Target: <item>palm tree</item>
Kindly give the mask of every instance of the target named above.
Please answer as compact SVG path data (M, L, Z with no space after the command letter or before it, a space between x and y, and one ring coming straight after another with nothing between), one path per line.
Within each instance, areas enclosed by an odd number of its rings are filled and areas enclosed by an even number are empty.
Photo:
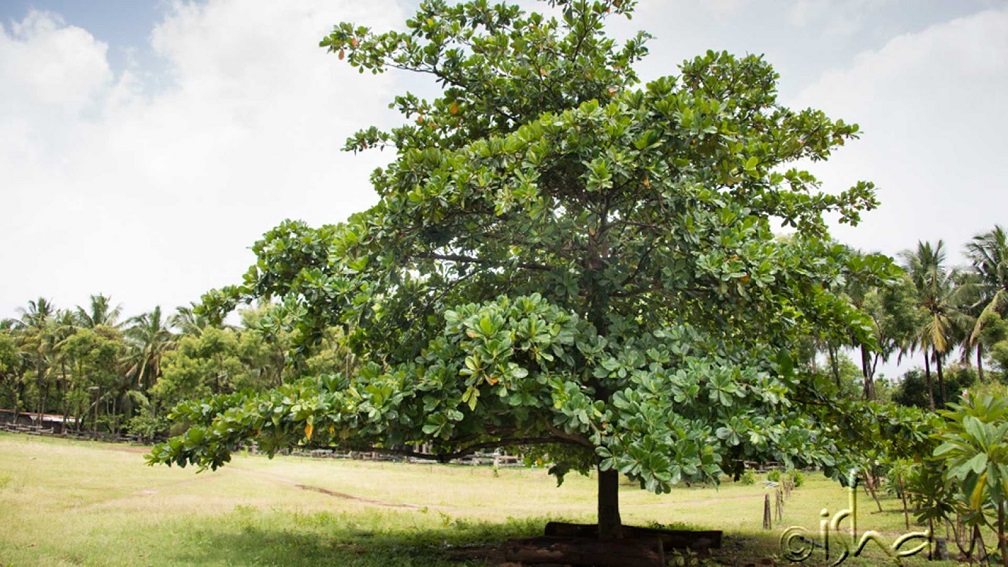
M102 325L112 327L118 327L118 320L121 315L122 309L120 305L112 307L110 303L110 298L101 294L90 296L90 303L87 309L80 306L76 307L76 314L81 326L88 328L92 328Z
M864 300L863 310L871 317L878 349L870 355L871 359L867 371L863 371L865 376L872 377L880 360L888 360L893 354L897 354L897 365L906 353L912 350L917 336L917 332L922 325L921 314L916 305L916 290L906 273L901 270L899 274L891 281L868 293Z
M68 421L70 410L71 373L69 371L69 362L65 352L65 345L69 338L75 334L79 327L80 320L76 313L61 309L52 317L51 328L52 338L54 345L54 363L58 363L59 371L56 381L59 394L63 421L61 426L65 428Z
M39 422L44 414L49 385L48 378L55 350L55 339L52 332L52 320L56 312L51 302L41 297L36 300L29 300L27 309L19 309L20 316L15 325L18 348L27 353L33 370L37 392L37 410Z
M14 329L14 320L6 319L0 322L0 384L8 391L9 399L13 406L13 423L18 423L21 408L21 404L24 399L26 386L25 375L29 369L30 363L29 358L24 351L19 348Z
M946 259L943 240L939 240L934 248L929 242L918 242L917 250L905 250L900 253L904 269L912 281L916 291L918 308L925 314L924 322L916 334L915 344L921 348L924 354L925 370L929 392L929 402L932 410L935 409L933 385L930 368L930 359L935 359L942 405L946 400L942 368L943 358L950 349L955 329L953 320L955 313L953 298L955 272L947 270L945 266Z
M867 254L859 250L844 247L849 257L845 282L842 288L844 295L853 307L869 316L872 322L873 338L853 333L850 338L852 346L859 349L863 383L863 395L866 400L875 400L874 372L879 358L887 358L898 345L890 336L886 318L888 305L882 305L883 295L899 283L889 259L878 254Z
M174 346L174 337L169 328L167 319L163 316L160 306L156 306L151 312L134 317L129 320L130 326L126 329L125 334L133 343L134 349L130 356L129 368L127 374L142 391L148 390L157 380L161 373L160 367L163 355Z
M45 323L54 313L55 309L50 301L43 297L41 297L36 300L29 300L27 308L18 308L20 316L15 322L15 326L23 329L32 327L39 328L44 327Z
M211 326L209 320L197 312L197 304L193 302L188 306L181 306L176 308L176 314L170 317L169 322L171 326L178 330L181 334L186 335L199 336L206 328Z
M979 378L983 380L982 350L981 333L993 314L1001 315L1008 311L1008 236L1002 226L996 225L992 230L975 236L966 246L966 255L972 263L973 272L968 284L964 286L975 299L970 307L975 316L975 322L969 335L967 344L970 349L976 348L976 359Z

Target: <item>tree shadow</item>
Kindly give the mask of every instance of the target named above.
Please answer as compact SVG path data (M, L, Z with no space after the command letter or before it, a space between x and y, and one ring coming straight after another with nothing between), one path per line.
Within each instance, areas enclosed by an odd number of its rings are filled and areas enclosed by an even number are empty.
M545 521L510 520L502 524L482 522L447 525L438 529L424 529L392 528L373 531L357 527L326 524L301 528L294 524L278 527L219 525L202 530L188 545L176 546L163 557L151 559L168 564L203 565L307 566L330 565L362 567L395 565L400 566L448 566L498 564L504 560L499 548L508 539L540 534Z

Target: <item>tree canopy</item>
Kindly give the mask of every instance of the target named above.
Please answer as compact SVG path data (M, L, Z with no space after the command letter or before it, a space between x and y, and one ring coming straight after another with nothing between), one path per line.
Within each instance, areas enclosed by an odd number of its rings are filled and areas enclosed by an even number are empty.
M618 473L660 493L683 479L715 480L752 457L830 462L830 448L801 408L808 389L794 370L796 340L820 325L843 330L860 344L873 344L871 321L840 295L848 270L846 250L829 241L827 215L852 224L876 204L873 186L865 181L839 193L825 192L799 162L826 159L836 147L857 136L858 128L815 109L786 109L776 98L777 75L763 57L711 52L681 64L678 74L640 85L631 65L646 54L647 33L618 44L605 33L606 18L632 15L633 1L551 1L552 16L476 0L455 5L425 1L403 32L378 33L348 23L338 24L321 45L364 72L397 69L431 75L444 90L432 101L406 93L392 101L407 121L388 132L367 128L348 139L347 150L394 147L396 159L371 177L381 202L341 224L317 228L286 221L253 246L258 258L242 284L207 296L208 311L259 297L279 299L304 346L338 325L358 363L344 372L310 376L259 395L234 395L180 405L174 418L192 425L186 433L154 448L150 461L215 468L227 462L236 443L253 439L269 452L299 444L374 449L446 459L485 447L522 446L527 453L548 455L555 475L598 468L600 532L619 535ZM774 225L788 227L789 237L775 236Z

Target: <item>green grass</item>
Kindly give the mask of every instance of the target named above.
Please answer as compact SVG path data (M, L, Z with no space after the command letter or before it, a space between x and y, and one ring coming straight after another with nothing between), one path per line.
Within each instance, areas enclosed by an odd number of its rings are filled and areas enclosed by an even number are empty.
M196 474L194 470L145 466L142 456L146 448L0 434L0 565L331 565L354 566L487 564L482 559L493 545L509 538L539 534L549 518L590 523L594 518L594 479L571 475L559 489L543 469L471 467L279 457L272 460L257 455L236 455L233 462L219 471ZM810 474L805 484L787 501L783 520L770 531L761 530L764 487L727 483L719 487L683 487L661 497L625 484L620 499L625 524L673 524L723 530L731 536L717 559L731 565L774 558L781 526L801 525L816 533L821 508L834 512L847 506L846 493L835 482ZM887 500L885 513L876 513L873 502L861 494L859 527L894 535L904 531L897 500Z

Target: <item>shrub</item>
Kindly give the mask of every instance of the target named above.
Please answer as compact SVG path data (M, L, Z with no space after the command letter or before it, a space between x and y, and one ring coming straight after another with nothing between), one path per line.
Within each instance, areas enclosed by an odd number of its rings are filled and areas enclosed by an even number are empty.
M804 483L805 477L803 473L799 470L791 469L788 474L790 475L793 485L796 488L800 487Z
M926 378L923 372L917 369L906 372L902 379L894 389L892 399L899 405L924 409L929 407ZM975 370L971 367L963 365L950 365L946 370L944 379L946 391L949 399L944 402L954 402L959 400L960 393L965 389L971 389L976 383L977 379ZM936 406L943 406L936 379L933 384Z
M951 410L941 412L945 420L944 427L939 433L940 446L932 453L944 466L944 481L954 494L956 504L968 525L984 526L995 531L999 545L1003 564L1008 567L1008 541L1005 537L1006 529L1005 507L1008 502L1008 414L1008 400L986 396L967 396L962 404L950 404Z
M753 485L755 482L755 475L752 469L746 469L743 473L740 479L741 484L746 485Z
M779 482L781 479L781 471L777 469L772 469L767 474L767 481Z

